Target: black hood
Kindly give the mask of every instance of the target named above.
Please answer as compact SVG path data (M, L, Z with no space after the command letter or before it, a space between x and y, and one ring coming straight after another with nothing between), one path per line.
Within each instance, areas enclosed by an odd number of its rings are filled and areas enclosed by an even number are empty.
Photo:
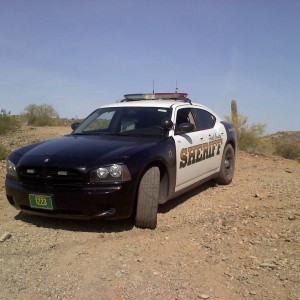
M15 151L22 156L17 166L26 165L44 165L61 167L60 166L68 167L87 168L96 164L107 164L115 162L138 151L142 151L149 146L153 145L154 139L149 139L124 136L79 136L70 135L39 143L32 147L24 147Z

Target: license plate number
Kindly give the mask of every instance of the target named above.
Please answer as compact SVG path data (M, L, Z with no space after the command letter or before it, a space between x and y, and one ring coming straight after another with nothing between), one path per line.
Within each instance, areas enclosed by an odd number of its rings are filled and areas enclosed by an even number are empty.
M53 203L52 198L50 195L34 194L29 194L30 207L35 208L44 209L53 210Z

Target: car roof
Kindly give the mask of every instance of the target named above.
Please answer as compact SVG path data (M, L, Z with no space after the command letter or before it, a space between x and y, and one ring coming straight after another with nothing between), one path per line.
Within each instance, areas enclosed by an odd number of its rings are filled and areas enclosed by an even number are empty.
M166 108L182 106L187 106L191 105L195 107L196 106L205 109L210 110L209 108L199 103L193 102L188 99L187 100L189 101L185 101L170 99L163 99L159 98L161 99L149 100L140 100L126 101L126 99L109 104L108 104L101 106L101 108L116 107L159 107Z
M181 106L190 106L197 107L209 110L207 107L198 103L187 102L172 100L159 99L155 100L146 100L130 101L118 102L106 105L101 106L101 108L118 107L154 107L169 108L173 107L173 108Z
M101 106L104 107L156 107L169 108L172 106L185 105L189 103L174 101L176 100L166 100L158 99L156 100L147 100L127 101L123 101L114 103L107 105Z

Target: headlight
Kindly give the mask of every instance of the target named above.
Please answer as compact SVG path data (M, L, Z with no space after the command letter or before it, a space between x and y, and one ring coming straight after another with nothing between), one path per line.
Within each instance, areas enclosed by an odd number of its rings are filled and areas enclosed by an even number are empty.
M126 165L120 164L111 164L113 165L103 166L98 168L92 171L91 172L90 177L90 181L91 183L112 182L121 182L128 181L132 178L131 177L130 173Z
M15 177L17 177L16 168L15 164L9 160L7 160L6 163L6 170L8 175Z
M109 174L109 173L108 169L104 168L98 168L96 171L98 177L103 179L107 177Z
M113 165L109 168L109 172L111 176L115 178L119 178L122 174L122 173L124 166L118 165Z

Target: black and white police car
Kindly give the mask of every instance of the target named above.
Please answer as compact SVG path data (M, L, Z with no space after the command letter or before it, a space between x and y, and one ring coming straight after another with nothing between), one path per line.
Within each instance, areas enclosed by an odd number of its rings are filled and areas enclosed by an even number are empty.
M204 182L213 179L222 184L229 184L232 180L235 168L236 134L234 126L222 120L210 109L202 105L190 102L186 93L168 93L138 94L125 95L125 99L120 102L104 106L96 110L80 123L72 124L73 133L62 137L36 143L17 149L7 157L7 173L5 182L7 199L12 206L26 213L45 216L90 219L94 218L111 219L122 219L134 216L136 226L143 228L155 228L157 224L157 216L158 206Z

